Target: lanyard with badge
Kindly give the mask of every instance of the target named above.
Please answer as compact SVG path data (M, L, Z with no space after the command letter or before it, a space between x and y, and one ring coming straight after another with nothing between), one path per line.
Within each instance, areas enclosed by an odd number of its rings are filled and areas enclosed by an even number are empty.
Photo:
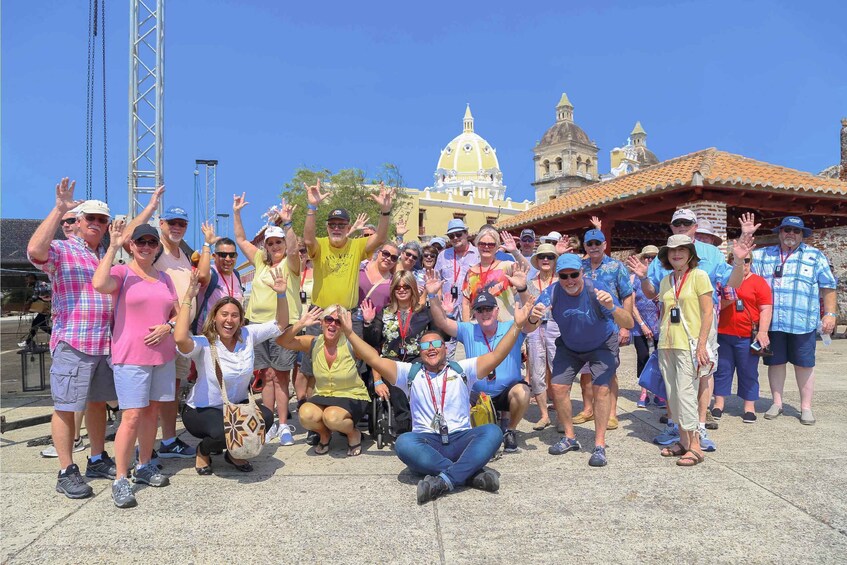
M458 299L458 288L457 283L461 270L461 266L457 263L456 252L454 248L453 253L453 283L451 289L451 295L454 301Z
M232 279L234 275L230 273L230 284L224 276L219 277L223 283L225 287L227 292L227 296L234 297L234 293L235 283Z
M300 286L300 291L299 293L301 304L307 304L307 294L305 290L304 285L306 277L309 267L305 266L301 275Z
M492 348L487 337L481 327L480 330L482 335L489 352L492 352ZM496 378L496 368L486 377L490 381L494 381Z
M411 309L410 309L402 320L400 310L396 313L398 324L398 332L400 336L400 342L399 355L401 359L405 360L406 352L406 337L408 336L413 313Z
M799 249L799 245L797 248L793 249L783 256L782 247L779 248L780 260L780 264L775 267L773 275L774 278L780 278L783 276L784 268L785 263L796 250Z
M686 271L678 285L676 275L672 275L672 280L674 284L675 306L670 309L670 323L680 323L681 319L679 304L679 297L683 287L692 269Z
M444 408L446 395L447 377L447 366L445 366L441 374L443 378L441 396L441 404L440 411L436 400L435 391L432 384L433 378L429 376L429 371L424 370L426 380L428 384L435 413L431 423L431 428L436 432L440 434L441 441L443 445L449 444L449 432L444 414ZM438 373L436 373L434 378L438 378Z

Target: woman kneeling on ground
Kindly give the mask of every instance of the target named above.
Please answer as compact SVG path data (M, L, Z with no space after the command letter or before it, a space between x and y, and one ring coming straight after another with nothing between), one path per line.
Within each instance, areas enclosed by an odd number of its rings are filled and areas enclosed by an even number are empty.
M362 435L355 425L366 412L370 398L364 383L360 377L352 350L341 329L339 316L345 309L337 305L333 305L324 310L314 307L298 322L289 328L276 340L280 346L295 351L301 351L311 356L315 382L314 395L300 407L299 418L304 427L319 434L319 442L315 449L316 456L328 453L332 431L336 431L346 435L348 442L347 456L357 456L361 454ZM297 335L307 327L320 322L322 331L320 336Z
M212 475L211 454L226 449L226 441L223 423L223 401L220 386L227 386L227 397L235 404L246 403L253 374L254 352L255 345L279 336L289 320L286 295L286 278L281 268L271 269L273 280L272 288L277 294L276 320L257 324L245 325L244 310L239 301L231 297L223 297L212 308L203 326L202 335L192 336L189 331L190 319L190 305L199 292L198 272L194 270L188 290L181 301L174 334L178 353L196 362L198 377L182 412L183 423L188 432L201 440L197 448L195 471L201 475ZM226 452L224 460L240 471L249 472L254 469L249 461L233 458ZM267 430L274 421L273 413L264 406L260 406ZM219 379L212 353L212 343L216 348L222 381Z

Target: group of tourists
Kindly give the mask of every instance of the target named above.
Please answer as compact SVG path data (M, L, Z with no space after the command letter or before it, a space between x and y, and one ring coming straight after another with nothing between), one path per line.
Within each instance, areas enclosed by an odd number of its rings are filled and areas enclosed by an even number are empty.
M491 492L499 490L501 476L485 465L500 451L513 454L521 448L518 427L533 402L538 408L537 432L555 424L562 437L548 448L553 456L580 450L574 425L594 421L595 435L587 465L607 465L606 434L617 427L620 347L634 343L639 375L658 370L662 387L642 387L637 406L665 407L667 427L654 441L680 466L697 466L716 446L706 429L722 418L735 372L746 423L756 422L759 356L767 366L773 403L763 416L769 420L782 414L787 362L793 364L801 398L801 424L812 424L816 331L831 333L835 325L835 280L823 253L802 242L811 232L797 216L782 219L776 246L755 248L756 218L745 213L728 260L719 237L689 209L676 210L670 221L671 237L621 261L611 257L599 218L579 239L553 232L539 238L528 228L517 237L485 225L474 235L460 217L449 221L445 236L422 243L401 241L406 226L397 222L397 241L388 240L395 193L381 185L371 196L381 214L375 226L339 207L328 212L325 237L317 237L316 212L329 195L319 184L304 187L308 201L302 235L292 229L296 207L284 202L268 214L269 224L250 240L241 221L247 194L233 197L234 240L217 236L209 223L201 226L205 243L195 257L183 240L190 220L184 208L167 207L155 227L149 223L165 192L159 187L144 210L128 222L114 219L106 202L74 200L74 183L64 179L56 186L56 205L31 238L27 251L30 261L50 278L53 313L51 387L55 409L50 430L60 467L56 489L70 498L86 498L94 492L72 460L79 432L73 417L84 412L91 450L84 476L112 480L112 501L121 508L138 505L132 483L161 487L169 485L159 458L192 458L198 475L212 475L215 454L240 473L253 471L252 463L229 452L224 423L224 403L244 404L259 388L266 441L296 446L293 410L314 456L329 453L334 435L343 437L348 458L364 452L360 425L373 403L402 395L409 403L411 430L396 437L395 453L411 470L424 476L417 485L417 501L423 504L464 485ZM122 414L111 458L105 448L106 402L118 401ZM198 440L194 448L177 436L178 392L187 378L193 381L180 414L186 432ZM471 406L489 398L495 420L472 426ZM239 251L254 268L248 290L235 267ZM582 386L583 410L574 416L570 395L575 380ZM59 226L67 224L66 239L52 239Z

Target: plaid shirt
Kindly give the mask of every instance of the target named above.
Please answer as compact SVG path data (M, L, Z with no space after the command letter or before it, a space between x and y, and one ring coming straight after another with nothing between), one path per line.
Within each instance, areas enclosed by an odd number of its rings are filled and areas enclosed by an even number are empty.
M836 289L837 282L824 255L817 249L801 243L798 248L787 257L781 256L779 245L754 250L751 271L764 278L773 291L773 317L770 330L794 334L802 334L814 331L821 319L819 288ZM774 277L774 271L779 265L783 265L783 277Z
M582 266L586 277L603 282L610 289L610 293L621 303L633 293L633 288L630 281L629 272L626 266L620 261L604 255L600 265L596 270L592 267L590 259L586 258L582 260Z
M47 274L51 280L53 293L53 326L50 344L51 354L62 340L72 347L88 355L110 355L112 304L112 295L98 293L92 286L93 276L100 262L100 253L94 253L80 236L73 236L68 240L53 240L50 245L47 262L41 263L27 257L34 266Z

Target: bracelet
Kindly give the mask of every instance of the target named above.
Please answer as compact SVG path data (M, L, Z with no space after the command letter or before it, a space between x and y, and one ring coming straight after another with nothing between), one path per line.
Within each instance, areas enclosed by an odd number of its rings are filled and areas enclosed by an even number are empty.
M538 323L541 320L532 321L530 317L528 317L527 320L528 321L530 325L534 325Z
M438 297L438 294L436 293L428 293L427 296L428 300L429 298L430 300Z
M822 316L828 316L837 317L837 314L833 312L827 312Z
M277 298L286 298L286 293L284 292L280 293L277 293Z
M317 210L317 206L316 205L308 204L307 207L307 209L311 211L315 211Z
M207 242L204 242L203 245L203 247L211 248L211 244Z
M384 216L390 216L391 212L391 210L387 211L389 212L381 212L381 215Z
M288 222L283 223L283 227L286 229L290 229L292 227L293 223L293 222L290 221Z
M192 302L181 302L181 305L189 306L190 307L192 306Z
M606 309L610 312L608 313L613 313L617 308L617 306L613 304L612 308L610 309Z
M519 289L518 288L514 289L519 293L526 292L528 288L526 285L524 287Z
M638 279L643 282L644 281L648 279L648 276L644 276L644 277L639 276Z
M384 381L380 379L381 380L374 381L373 385L376 386L385 384L384 383Z
M641 326L645 326L647 325L646 322L642 321L643 322L639 322L640 327Z

